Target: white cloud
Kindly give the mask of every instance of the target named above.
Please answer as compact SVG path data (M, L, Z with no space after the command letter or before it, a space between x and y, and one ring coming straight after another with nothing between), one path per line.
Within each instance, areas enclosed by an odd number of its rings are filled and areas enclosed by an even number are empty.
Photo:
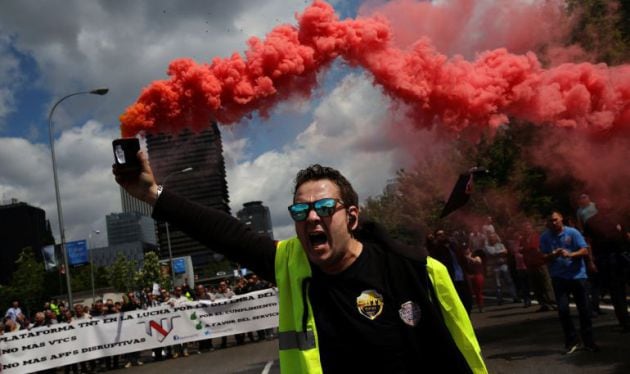
M104 232L104 215L121 210L119 191L111 175L111 140L118 137L118 115L139 96L141 88L156 79L164 79L168 63L175 58L190 57L206 63L216 56L228 57L233 51L244 51L248 36L262 36L278 23L294 22L293 15L309 5L303 1L272 0L254 3L246 0L228 2L194 1L172 3L168 1L122 2L68 0L62 8L54 1L27 2L16 0L6 0L0 15L0 35L11 35L12 46L35 62L40 76L38 86L52 91L51 102L38 108L44 117L53 101L71 92L105 86L110 87L110 93L103 97L84 95L66 101L55 111L55 128L60 130L55 143L67 240L85 239L93 228ZM381 192L388 178L394 174L404 156L388 134L389 102L363 75L351 75L325 96L315 110L313 120L301 125L304 129L294 141L278 146L272 143L267 151L251 151L256 144L256 132L265 130L253 124L247 131L223 131L230 197L234 213L247 201L262 200L271 210L277 238L292 236L292 224L285 209L291 202L292 182L296 172L312 163L320 163L338 168L352 181L362 199ZM0 138L0 197L14 197L44 209L53 226L54 234L58 236L54 187L48 146L14 138ZM312 104L297 100L283 103L274 113L309 113ZM13 66L11 60L0 53L0 70L4 63ZM32 128L31 134L43 133L48 129ZM0 89L7 84L0 81Z
M62 208L67 240L85 239L91 230L98 229L105 233L104 218L107 213L120 211L120 194L111 174L111 140L115 135L111 129L107 129L100 123L90 121L82 126L63 132L55 144L56 157ZM14 198L45 210L52 226L54 237L59 238L57 211L50 150L47 146L31 143L24 139L14 138L0 138L0 192L3 200Z
M400 160L406 159L404 151L392 140L387 125L391 114L388 109L389 101L370 83L365 75L349 75L316 107L314 119L296 139L277 150L265 152L255 159L235 164L228 163L228 182L233 212L240 210L243 203L254 200L261 200L271 211L275 238L283 238L293 235L293 226L285 208L292 202L293 181L297 171L315 163L337 168L349 179L362 199L381 193L387 181L401 165ZM238 159L243 152L242 143L234 144L242 139L233 140L230 133L224 136L226 158Z
M2 1L0 17L0 129L3 120L15 107L15 94L20 88L24 72L16 52L33 61L37 70L27 72L38 77L35 87L51 93L48 106L38 102L28 108L42 111L40 116L44 119L54 101L69 93L105 86L110 87L110 93L102 98L84 94L66 101L55 110L56 149L63 211L68 240L85 238L93 227L104 232L104 215L121 209L118 188L111 176L111 140L119 136L118 117L137 97L144 86L157 79L165 79L168 63L176 58L191 57L200 62L209 62L214 57L228 57L235 51L241 52L247 48L246 40L253 35L261 37L280 21L294 23L293 14L307 6L303 1L268 0L261 4L245 0L226 2L202 1L173 2L164 0L124 2L68 0L61 5L56 1L27 2L18 0ZM54 235L58 237L56 207L49 147L22 139L0 137L0 198L17 198L44 209L53 226ZM42 141L48 128L24 122L23 127L32 138ZM244 154L235 161L243 161ZM93 117L97 122L85 120Z
M123 2L68 0L61 6L55 1L26 2L18 0L3 1L3 9L0 13L0 36L12 35L14 47L20 52L33 58L42 74L37 86L52 91L51 104L55 99L71 92L106 86L111 90L107 97L95 105L83 105L85 98L64 102L64 107L73 114L72 118L89 115L109 126L116 126L120 115L138 96L142 88L152 81L167 78L166 73L169 62L176 58L189 57L201 62L210 62L213 57L228 57L234 52L243 52L247 47L246 40L251 36L262 37L281 21L295 23L293 15L308 5L302 1L270 0L255 3L246 0L225 2L202 1L171 2L167 0ZM61 107L56 114L57 128L62 129L74 126ZM7 54L1 52L0 63L0 77L3 76L2 66ZM4 107L0 99L0 111ZM42 107L46 112L50 107Z
M10 38L6 35L0 35L0 130L5 126L5 120L8 115L15 110L15 98L14 91L20 81L21 81L22 75L19 69L19 63L17 58L14 53L10 50Z

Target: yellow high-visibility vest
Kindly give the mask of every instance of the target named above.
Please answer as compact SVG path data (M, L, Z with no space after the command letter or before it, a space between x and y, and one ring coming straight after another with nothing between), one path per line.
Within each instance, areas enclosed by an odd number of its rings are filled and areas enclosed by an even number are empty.
M304 283L304 279L312 277L310 264L298 238L295 237L278 243L275 260L275 272L279 301L279 349L280 367L282 373L322 373L317 332L312 309ZM457 294L446 268L437 260L427 257L427 271L438 299L445 323L453 339L474 374L486 374L487 372L470 319ZM308 308L306 315L306 331L303 328L304 305Z

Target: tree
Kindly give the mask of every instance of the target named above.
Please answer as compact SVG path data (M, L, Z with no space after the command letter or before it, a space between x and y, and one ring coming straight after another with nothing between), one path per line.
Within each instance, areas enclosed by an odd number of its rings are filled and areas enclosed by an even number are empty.
M568 0L568 10L571 15L577 16L577 21L571 33L569 42L578 44L590 53L595 54L596 59L610 64L620 64L630 59L630 28L628 18L630 14L630 3L626 0L619 1L611 0Z
M26 247L21 252L16 262L17 266L16 270L13 275L10 285L11 293L13 297L19 300L24 307L28 315L42 305L44 298L44 287L45 269L43 263L36 261L33 251L31 247Z
M114 263L109 267L108 276L110 285L118 292L128 292L136 289L136 265L135 261L126 259L123 254L119 252Z
M586 185L568 170L551 170L545 160L539 162L530 155L535 152L540 152L541 139L549 136L549 126L540 126L511 119L510 125L480 134L474 132L458 134L459 138L447 145L441 153L421 160L408 171L399 171L393 184L380 195L368 198L362 208L362 215L368 216L381 223L396 237L408 241L416 241L419 234L429 232L438 227L449 230L468 225L473 221L487 215L493 216L499 228L517 225L525 218L539 219L553 209L569 212L575 212L571 198ZM566 45L580 45L595 61L616 65L630 60L630 0L568 0L566 11L574 22ZM442 221L438 216L451 186L441 178L450 175L453 183L459 174L473 166L484 166L490 170L488 177L475 180L473 194L467 206Z
M143 268L136 273L137 284L141 287L152 287L154 283L156 283L165 288L170 289L171 285L171 276L162 271L158 256L155 252L151 251L144 254L144 263Z
M102 288L110 287L111 286L109 280L107 267L98 267L96 268L95 269L95 286L97 289Z
M71 275L71 282L73 291L83 291L91 289L91 264L84 265L72 268Z

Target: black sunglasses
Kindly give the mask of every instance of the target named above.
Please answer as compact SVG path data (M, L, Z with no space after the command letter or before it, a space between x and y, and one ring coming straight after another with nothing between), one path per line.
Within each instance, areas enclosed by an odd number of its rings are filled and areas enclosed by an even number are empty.
M306 220L310 210L315 210L316 214L320 217L326 217L330 216L335 213L337 206L337 202L343 206L343 202L341 200L333 198L325 198L309 203L296 203L288 207L289 212L293 220L298 222Z

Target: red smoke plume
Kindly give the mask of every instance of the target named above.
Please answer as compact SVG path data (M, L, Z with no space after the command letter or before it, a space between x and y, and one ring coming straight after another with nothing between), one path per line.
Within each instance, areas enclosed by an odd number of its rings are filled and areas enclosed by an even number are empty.
M358 13L362 16L369 16L375 13L383 15L390 23L393 36L392 41L397 48L407 48L423 37L428 37L437 50L449 56L459 54L468 59L473 58L477 52L503 47L514 53L523 53L537 50L541 47L559 44L566 40L572 26L572 20L567 17L564 0L509 1L497 2L477 0L422 1L416 0L367 0L360 7ZM537 29L532 33L532 25Z
M281 25L272 30L263 41L252 37L244 58L236 53L229 58L215 58L211 64L198 64L188 59L174 60L168 68L169 80L154 82L144 89L136 103L129 107L121 117L122 136L132 136L141 131L172 131L184 127L203 128L213 119L225 124L234 122L257 109L264 115L270 106L295 90L308 94L315 83L315 73L339 56L352 65L359 65L369 71L388 95L407 104L414 124L420 127L430 127L438 123L451 130L457 131L471 127L495 127L508 122L510 116L553 126L583 128L595 133L614 133L627 130L630 126L630 65L611 67L601 64L565 64L545 70L533 52L519 55L509 53L505 48L480 53L472 63L459 56L449 58L437 51L427 39L419 39L408 49L396 48L387 19L378 16L340 21L329 4L317 0L298 17L298 26Z

